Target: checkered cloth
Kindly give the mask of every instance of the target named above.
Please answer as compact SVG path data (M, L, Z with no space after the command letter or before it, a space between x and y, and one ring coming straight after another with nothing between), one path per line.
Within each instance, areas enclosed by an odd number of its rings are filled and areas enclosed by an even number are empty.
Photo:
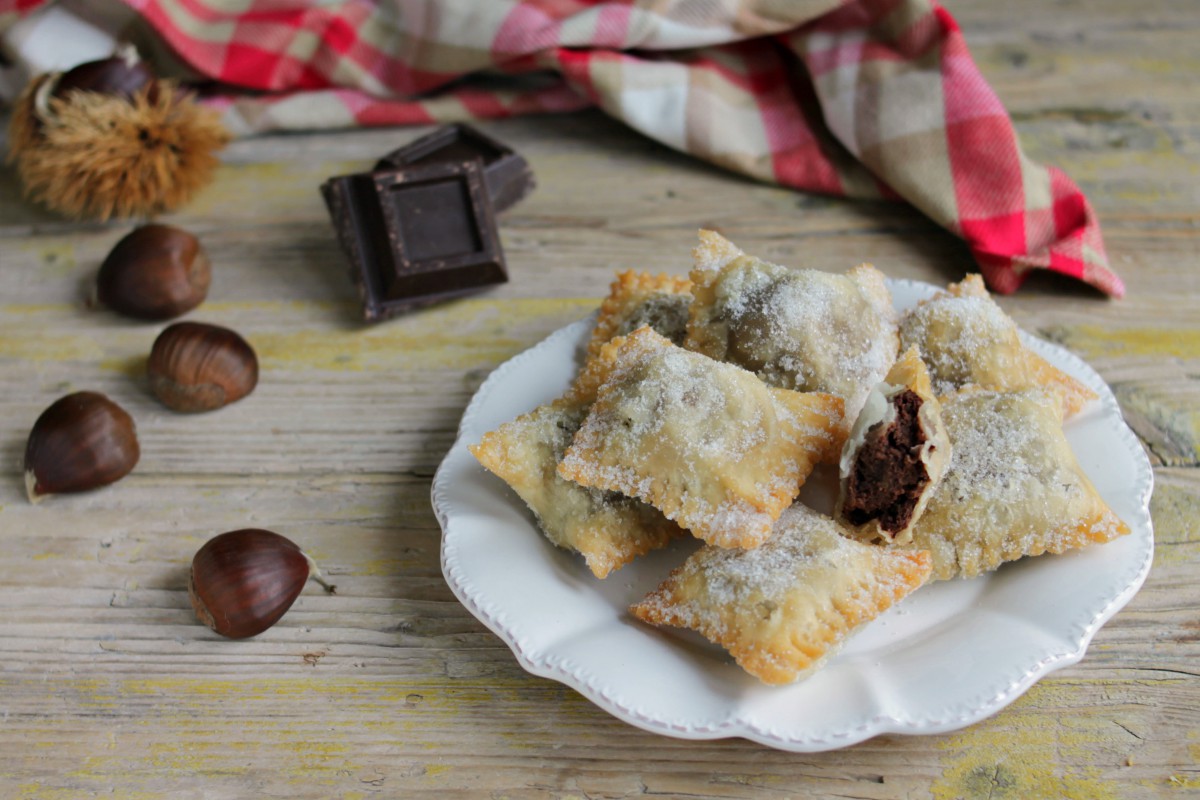
M992 290L1010 294L1038 267L1080 278L1112 296L1123 295L1123 283L1108 267L1097 219L1082 192L1061 172L1025 158L1007 113L972 61L956 21L933 0L699 0L691 2L551 0L327 0L319 4L291 0L124 0L193 70L228 87L211 99L235 133L373 125L419 124L597 107L659 142L752 177L804 190L859 197L903 198L967 242ZM0 0L0 29L42 3L46 0Z

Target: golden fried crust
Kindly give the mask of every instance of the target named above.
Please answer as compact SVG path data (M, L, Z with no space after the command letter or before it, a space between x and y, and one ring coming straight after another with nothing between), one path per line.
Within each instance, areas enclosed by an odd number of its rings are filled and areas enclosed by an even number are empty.
M674 572L652 593L629 609L634 616L651 624L690 628L725 648L746 671L768 684L786 684L817 667L860 626L871 620L924 583L931 571L928 552L872 546L845 538L846 530L833 520L798 504L784 513L770 539L757 550L734 551L705 546Z
M642 324L648 324L657 332L681 345L686 332L687 306L691 301L691 281L682 276L656 275L631 270L620 273L611 285L609 294L601 304L597 320L588 343L585 364L569 391L569 395L580 402L592 402L599 384L595 379L599 373L594 363L602 347L614 337L627 334Z
M841 446L842 399L823 393L800 393L768 387L749 372L676 347L645 326L626 337L619 337L603 346L596 361L602 384L595 402L558 467L559 476L590 487L618 492L646 501L705 541L725 547L755 547L769 536L772 524L796 496L817 461Z
M942 399L943 416L953 449L947 471L913 530L912 544L932 552L934 578L973 577L996 568L1006 561L1048 553L1060 553L1094 543L1105 542L1130 532L1128 526L1106 505L1078 463L1063 432L1061 406L1053 392L1037 389L1009 393L969 388Z
M694 300L690 308L685 348L747 369L772 386L797 391L834 393L844 397L848 421L856 417L870 389L886 375L898 352L897 316L884 274L865 263L841 275L810 269L791 269L745 254L715 234L709 232L695 252L697 266L691 273Z
M716 231L701 229L698 233L698 244L692 251L693 260L698 270L718 270L743 253L737 246Z
M538 524L548 539L556 545L583 555L588 567L597 577L602 578L641 555L664 546L683 531L650 506L632 499L605 492L587 489L559 477L556 472L557 463L586 412L586 407L561 399L536 409L484 435L479 443L468 448L483 466L510 485L535 514Z
M656 295L686 296L690 299L692 282L686 277L661 274L656 275L629 270L619 274L610 286L610 292L601 304L597 321L588 344L587 353L589 358L598 355L600 347L621 333L620 329L623 322L635 314L646 301ZM670 338L667 332L655 329L659 333Z
M1021 341L1017 326L990 297L980 275L969 275L962 282L949 285L945 291L921 303L900 321L901 347L918 346L930 371L935 394L945 395L968 386L1004 391L1019 391L1040 386L1056 392L1068 419L1097 396L1091 389L1028 349Z

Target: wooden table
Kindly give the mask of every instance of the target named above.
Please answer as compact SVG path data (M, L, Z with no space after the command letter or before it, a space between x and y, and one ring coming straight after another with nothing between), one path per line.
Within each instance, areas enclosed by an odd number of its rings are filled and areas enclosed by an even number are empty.
M524 673L506 647L456 601L439 573L439 530L429 502L430 483L470 396L493 367L593 308L617 268L684 272L695 228L712 225L764 258L838 271L868 259L893 276L947 283L972 268L963 245L903 205L834 200L758 185L669 151L594 113L520 119L482 126L529 156L540 182L537 192L502 220L512 282L495 291L375 326L365 327L316 187L326 176L358 169L424 130L383 130L258 138L231 145L214 186L171 221L198 233L216 264L211 297L190 317L234 327L254 343L262 362L262 382L250 398L213 414L177 417L149 396L143 362L159 328L82 308L84 286L127 225L69 224L22 202L10 170L0 182L0 595L0 796L7 798L457 797L606 797L1101 798L1184 797L1200 788L1200 588L1200 94L1199 5L1192 2L993 3L951 2L984 73L1011 110L1030 156L1062 166L1083 186L1101 216L1113 265L1128 283L1128 298L1111 302L1066 281L1041 277L1001 304L1025 327L1080 353L1110 382L1155 464L1156 565L1140 594L1097 635L1083 663L1052 674L997 716L960 732L924 737L885 736L838 752L796 756L740 740L688 742L651 735L621 723L564 686ZM336 597L310 586L281 624L251 641L224 641L196 623L185 592L190 556L212 534L248 525L273 528L299 541L338 583ZM135 473L112 488L32 506L25 500L19 467L28 430L44 406L70 390L105 391L137 418L144 455Z

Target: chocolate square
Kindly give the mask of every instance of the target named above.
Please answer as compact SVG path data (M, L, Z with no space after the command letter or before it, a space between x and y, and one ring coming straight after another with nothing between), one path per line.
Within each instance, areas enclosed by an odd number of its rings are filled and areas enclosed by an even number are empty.
M483 162L488 191L496 212L503 211L520 201L535 188L534 176L526 160L505 144L466 124L458 123L441 127L431 133L397 149L382 157L376 165L376 170L385 170L425 164L463 161L478 156Z
M353 277L359 288L366 320L376 320L508 281L507 274L480 159L464 160L332 178L320 187L341 243L351 262Z

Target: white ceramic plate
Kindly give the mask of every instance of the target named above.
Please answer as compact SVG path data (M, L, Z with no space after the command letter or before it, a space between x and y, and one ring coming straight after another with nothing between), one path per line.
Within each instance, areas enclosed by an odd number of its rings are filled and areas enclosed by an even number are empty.
M743 672L722 649L686 632L653 629L634 620L625 609L653 588L696 546L687 541L634 562L601 581L591 575L580 557L554 547L540 533L524 503L500 480L485 471L466 450L486 432L560 395L572 379L594 320L585 319L566 327L496 369L476 393L463 416L457 440L437 472L433 486L434 507L443 530L442 567L447 582L466 608L507 643L527 671L565 683L614 716L647 730L676 737L702 739L739 736L788 751L818 751L846 746L882 733L929 734L964 727L1003 708L1047 672L1079 661L1096 630L1132 598L1149 572L1154 545L1148 507L1154 474L1139 443L1124 422L1112 392L1092 369L1068 351L1028 335L1024 340L1036 351L1095 390L1101 398L1067 424L1068 440L1100 493L1133 530L1128 537L1068 554L1023 560L976 579L939 582L922 588L859 632L824 668L799 684L769 688ZM828 470L811 478L800 499L827 514L832 508L836 477ZM890 281L897 308L907 309L936 290L926 283Z

